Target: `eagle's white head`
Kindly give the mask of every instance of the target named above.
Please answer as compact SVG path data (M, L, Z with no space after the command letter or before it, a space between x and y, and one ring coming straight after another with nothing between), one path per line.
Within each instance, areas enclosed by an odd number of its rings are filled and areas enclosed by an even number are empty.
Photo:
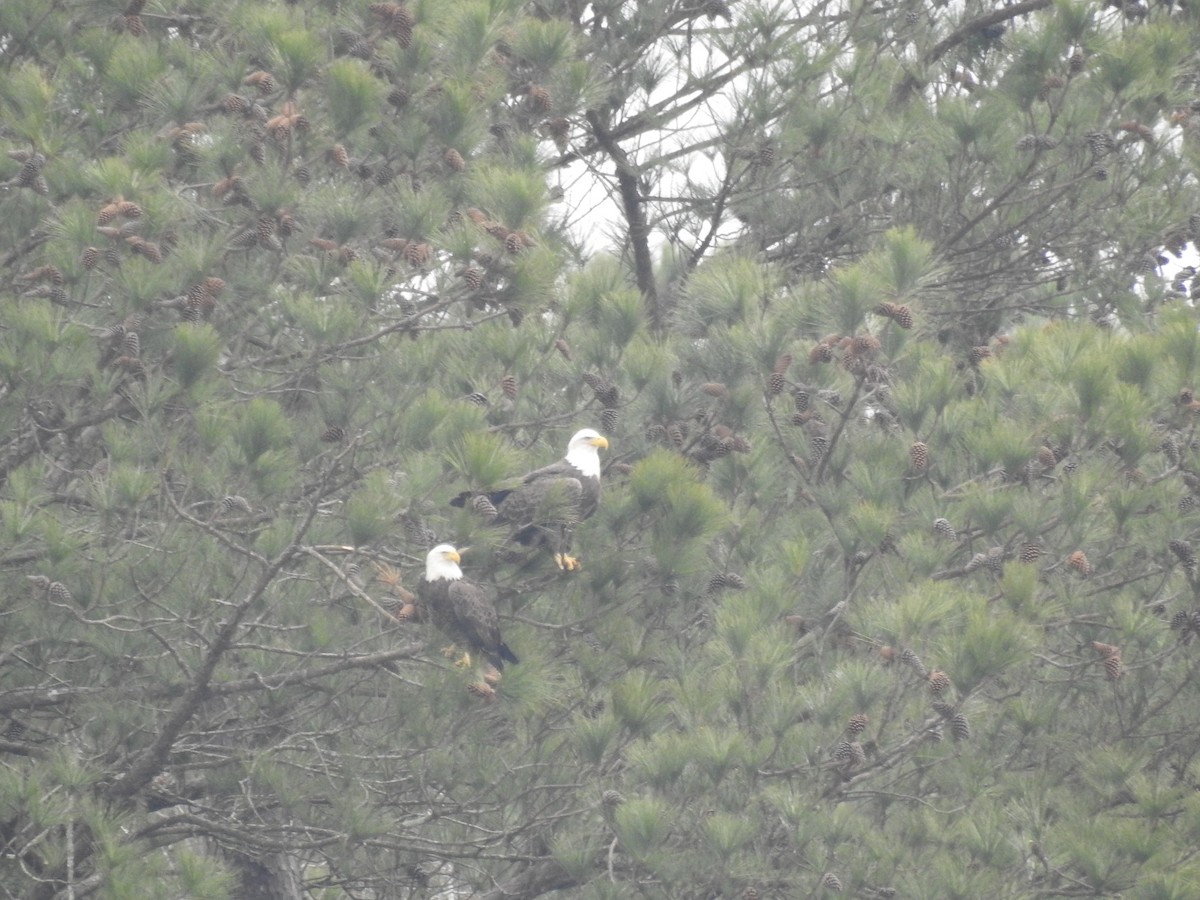
M439 579L456 580L463 578L463 574L459 565L461 559L459 551L451 544L440 544L429 551L426 560L425 580L430 581Z
M573 466L589 477L600 477L601 469L598 450L609 446L606 438L593 429L583 429L575 433L568 444L565 459Z

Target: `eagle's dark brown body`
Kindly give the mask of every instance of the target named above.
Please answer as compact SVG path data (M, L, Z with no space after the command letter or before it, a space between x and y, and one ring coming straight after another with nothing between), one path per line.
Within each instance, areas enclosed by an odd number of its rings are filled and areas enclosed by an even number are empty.
M425 577L418 585L418 598L424 612L437 629L470 652L481 654L498 670L502 670L505 662L517 663L518 659L501 639L498 616L494 604L482 588L464 578L459 567L460 556L453 546L444 544L432 549L427 556Z
M568 555L575 525L593 515L598 507L601 493L600 467L598 449L608 446L606 439L590 428L575 433L568 446L567 455L559 461L528 473L517 487L487 492L463 492L451 502L461 508L469 503L487 512L495 522L509 526L513 541L526 546L544 547L553 553L560 567L569 569L578 567L578 562Z

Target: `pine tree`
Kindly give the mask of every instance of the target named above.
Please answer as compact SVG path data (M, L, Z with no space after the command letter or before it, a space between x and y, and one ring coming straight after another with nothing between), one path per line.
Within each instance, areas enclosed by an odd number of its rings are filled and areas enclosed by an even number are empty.
M1194 400L1200 351L1196 322L1198 72L1194 7L1024 2L1005 7L904 5L851 15L773 4L259 4L227 0L178 9L126 1L68 6L13 2L0 10L0 228L2 232L0 518L10 587L0 639L0 881L13 896L378 897L658 897L1188 895L1194 882L1196 571ZM489 504L449 505L461 491L496 491L560 455L571 432L587 425L607 434L602 507L574 529L580 572L514 547ZM445 655L414 593L430 546L464 546L463 569L496 600L506 641L522 661L498 672ZM571 165L611 175L612 252L581 238Z

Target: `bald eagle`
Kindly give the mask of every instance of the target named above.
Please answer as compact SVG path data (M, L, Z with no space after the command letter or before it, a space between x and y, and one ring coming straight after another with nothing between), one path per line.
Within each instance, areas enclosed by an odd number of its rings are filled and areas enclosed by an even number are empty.
M568 444L565 457L557 462L526 474L518 487L482 493L466 491L450 502L455 507L465 507L469 501L473 508L488 515L496 522L511 527L511 539L522 545L544 547L552 552L559 568L570 571L580 568L580 561L569 555L574 526L592 515L598 507L601 490L599 449L609 447L606 438L593 429L582 429L574 434Z
M418 585L417 595L423 610L438 630L454 641L465 645L467 653L480 652L497 671L502 670L505 662L518 663L518 659L501 638L495 605L479 586L465 579L459 565L461 558L455 547L449 544L440 544L427 553L425 577Z

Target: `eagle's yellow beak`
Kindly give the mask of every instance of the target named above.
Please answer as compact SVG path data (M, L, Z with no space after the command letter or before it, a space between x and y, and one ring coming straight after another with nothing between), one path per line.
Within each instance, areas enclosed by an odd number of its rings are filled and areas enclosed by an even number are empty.
M447 551L445 554L446 558L458 564L461 560L460 553L464 551L468 548L463 548L463 551L453 550Z
M594 447L608 449L609 444L606 438L602 436L598 436L591 439L590 442Z

